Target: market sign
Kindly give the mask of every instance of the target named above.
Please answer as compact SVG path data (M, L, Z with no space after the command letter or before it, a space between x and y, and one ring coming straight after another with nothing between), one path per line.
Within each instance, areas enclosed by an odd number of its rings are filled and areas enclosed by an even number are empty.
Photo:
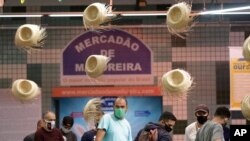
M153 81L152 68L152 52L150 48L146 46L143 42L134 36L127 32L121 30L115 29L110 30L90 31L84 33L78 36L69 43L64 49L62 53L61 70L61 85L66 86L75 86L98 85L151 85L155 82ZM85 62L89 55L104 55L111 58L104 73L104 74L96 79L93 79L87 76L85 72Z

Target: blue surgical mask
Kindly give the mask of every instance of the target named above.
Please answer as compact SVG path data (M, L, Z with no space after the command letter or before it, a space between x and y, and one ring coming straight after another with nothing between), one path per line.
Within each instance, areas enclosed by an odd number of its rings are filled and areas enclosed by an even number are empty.
M115 116L120 119L123 119L126 113L125 109L121 108L115 108L114 111Z

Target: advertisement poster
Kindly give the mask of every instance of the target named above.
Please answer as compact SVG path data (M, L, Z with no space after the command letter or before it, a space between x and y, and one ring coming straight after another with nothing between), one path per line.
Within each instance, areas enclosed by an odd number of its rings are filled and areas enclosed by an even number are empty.
M122 30L114 29L110 30L103 30L96 32L92 31L88 31L78 36L69 43L63 50L61 56L61 86L75 86L98 85L152 85L154 81L152 73L152 66L153 58L151 49L148 47L140 40L131 34ZM85 70L85 63L87 59L91 55L103 55L109 57L110 61L108 62L107 67L102 76L97 79L92 79L86 75Z
M240 103L244 96L249 95L250 87L250 61L246 61L243 56L242 53L242 47L230 47L230 109L233 110L240 110Z
M162 97L160 96L129 96L131 97L127 97L128 103L128 111L126 114L126 118L129 122L131 126L133 138L135 137L139 130L143 128L145 124L151 121L154 122L158 122L159 116L161 115L162 111ZM94 97L84 97L80 98L60 98L58 107L59 107L59 116L60 124L64 116L66 116L70 115L74 117L75 123L73 127L73 131L76 133L78 140L79 141L84 132L90 130L88 124L84 121L82 112L87 102ZM101 97L103 101L103 103L102 107L105 114L108 114L113 112L113 107L114 101L116 97Z

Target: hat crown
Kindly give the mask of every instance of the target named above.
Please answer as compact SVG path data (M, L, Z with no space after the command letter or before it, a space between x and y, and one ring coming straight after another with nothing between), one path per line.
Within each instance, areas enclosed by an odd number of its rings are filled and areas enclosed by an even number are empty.
M93 78L99 77L99 76L103 74L103 73L106 69L108 61L110 60L110 58L102 55L92 55L88 57L85 64L85 71L87 75Z
M209 113L209 111L208 107L204 104L201 104L197 106L195 110L195 112L202 111Z
M30 80L22 79L17 79L19 80L15 80L12 85L12 94L17 98L24 101L30 100L34 98L40 94L41 93L40 89L36 83Z

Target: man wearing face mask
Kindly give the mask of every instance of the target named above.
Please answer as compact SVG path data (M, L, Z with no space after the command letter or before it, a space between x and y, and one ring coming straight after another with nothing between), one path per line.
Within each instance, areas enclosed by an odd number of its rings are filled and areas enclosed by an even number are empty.
M196 136L197 132L202 126L202 125L206 123L208 118L209 112L209 111L208 107L204 104L202 104L198 105L195 109L195 115L197 120L189 125L185 128L185 137L184 141L195 141Z
M144 128L139 131L134 141L140 141L140 139L143 133L143 131L149 132L155 129L157 129L157 141L172 141L172 137L171 137L170 133L172 130L177 120L177 119L173 113L166 111L162 113L158 121L158 123L149 122Z
M55 128L55 122L56 118L55 114L51 111L47 111L43 116L44 125L43 127L36 131L35 136L35 141L64 141L63 136L59 129Z
M132 135L131 128L129 122L125 119L125 115L128 109L128 105L127 101L125 97L118 97L114 102L114 113L110 114L105 114L101 119L98 125L97 133L96 137L96 141L132 141Z
M63 135L66 139L66 141L77 141L77 137L76 137L75 133L72 132L71 129L72 128L74 123L74 119L73 118L69 116L65 116L63 119L62 123L62 127L61 130L60 130Z
M224 141L224 138L222 125L226 124L228 121L231 115L230 110L226 107L222 106L217 108L214 114L214 116L212 120L205 123L199 131L197 132L196 139L195 141Z

